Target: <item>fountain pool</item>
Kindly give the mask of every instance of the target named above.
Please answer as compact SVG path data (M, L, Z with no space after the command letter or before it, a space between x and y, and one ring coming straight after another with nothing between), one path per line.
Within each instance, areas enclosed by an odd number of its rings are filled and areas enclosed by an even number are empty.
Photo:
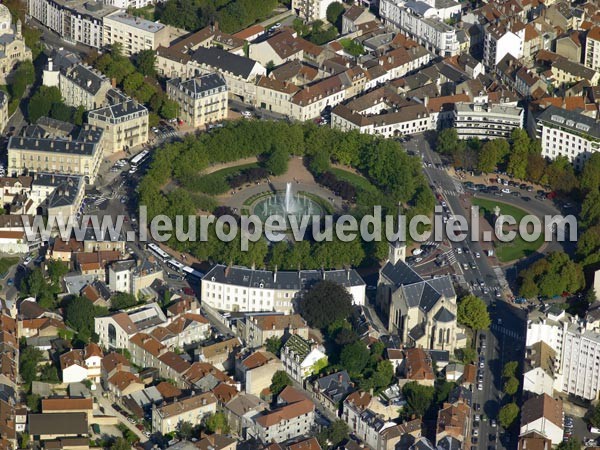
M286 218L293 216L300 220L302 216L309 215L323 215L325 211L323 207L316 202L300 192L292 193L292 183L288 181L285 192L277 192L261 198L255 203L252 209L252 213L258 216L261 220L265 221L267 217L277 215Z

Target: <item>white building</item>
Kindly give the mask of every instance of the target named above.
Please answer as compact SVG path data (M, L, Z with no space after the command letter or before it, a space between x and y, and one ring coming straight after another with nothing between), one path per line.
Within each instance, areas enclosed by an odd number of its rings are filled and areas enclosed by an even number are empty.
M539 341L526 349L525 365L523 373L523 387L524 391L531 392L539 395L544 394L552 396L554 391L555 375L556 367L555 369L556 354L555 350L543 341Z
M64 40L74 43L79 43L99 49L103 46L103 17L115 12L117 8L99 2L84 0L27 0L28 14L58 34Z
M328 6L337 0L292 0L292 10L301 18L306 22L313 22L317 20L325 20Z
M327 360L327 356L324 352L323 348L312 343L297 335L292 335L286 342L281 351L281 359L285 370L291 378L301 384L308 377L312 375L315 364L323 359Z
M455 104L453 122L459 138L464 139L476 138L483 139L509 138L513 130L519 128L523 128L524 118L524 109L520 107L514 106L508 104L478 103L470 103L460 102Z
M102 0L106 4L120 9L137 8L142 8L146 6L154 4L156 0Z
M585 53L584 64L588 67L600 72L600 26L596 26L588 31L586 38Z
M541 141L542 151L542 156L553 159L559 156L565 156L574 164L575 168L581 170L586 160L594 153L600 150L600 125L598 121L578 112L565 110L554 106L549 106L536 118L537 128L536 132Z
M143 50L155 50L159 45L167 46L169 43L169 32L168 27L158 22L154 22L119 11L104 17L103 39L103 43L106 47L116 43L121 44L124 55L129 56L133 55Z
M516 32L509 30L504 22L499 24L488 24L484 30L484 54L483 61L487 68L494 68L504 57L508 52L519 60L523 55L523 45L525 33L525 27Z
M259 270L236 266L215 265L202 279L203 304L222 311L277 311L291 314L293 310L293 302L303 290L305 285L322 280L327 280L335 282L345 287L352 296L354 305L363 305L365 301L365 294L366 284L355 270L311 270L292 272Z
M460 49L456 29L443 21L460 13L460 5L450 4L449 9L443 8L439 9L424 2L407 2L396 0L381 0L379 9L380 15L385 24L406 34L417 42L436 54L444 57L457 55Z
M99 382L101 375L101 362L103 357L103 353L99 346L93 343L89 343L84 349L75 349L60 355L60 363L62 374L62 379L63 383L79 382L88 379L94 382Z
M553 445L557 445L563 441L563 425L564 417L562 400L553 398L545 394L531 398L524 403L521 412L521 419L520 436L534 431L546 437L551 440Z

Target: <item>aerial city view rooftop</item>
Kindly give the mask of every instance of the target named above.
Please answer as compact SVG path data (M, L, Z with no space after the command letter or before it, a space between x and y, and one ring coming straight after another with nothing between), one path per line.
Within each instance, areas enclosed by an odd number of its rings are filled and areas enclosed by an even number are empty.
M600 448L600 0L6 0L0 4L0 412L0 450L576 450Z

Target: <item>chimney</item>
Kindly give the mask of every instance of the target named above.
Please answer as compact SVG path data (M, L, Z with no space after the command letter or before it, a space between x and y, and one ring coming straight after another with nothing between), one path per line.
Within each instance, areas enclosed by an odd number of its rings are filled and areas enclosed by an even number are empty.
M48 71L53 71L53 62L52 58L49 58L48 61Z
M273 282L276 283L277 281L277 266L276 264L274 271L273 278Z

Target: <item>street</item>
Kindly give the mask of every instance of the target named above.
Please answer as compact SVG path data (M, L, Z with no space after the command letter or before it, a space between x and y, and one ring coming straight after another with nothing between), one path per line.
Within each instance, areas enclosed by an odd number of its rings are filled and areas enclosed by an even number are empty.
M478 445L480 449L494 449L513 448L512 441L516 441L517 436L512 436L507 433L498 433L498 427L492 427L489 419L496 419L502 403L503 394L502 368L505 362L512 360L522 361L524 352L524 338L526 314L524 310L515 307L500 298L496 300L494 288L504 285L503 275L499 277L501 271L494 270L482 248L481 244L468 239L461 243L451 243L453 255L460 266L466 262L471 268L463 272L464 282L469 285L478 284L480 289L475 293L487 303L492 321L491 329L485 333L487 344L482 353L484 359L482 391L474 387L473 402L481 405ZM461 200L462 188L459 181L451 178L446 171L435 167L442 162L438 154L433 152L428 142L420 135L414 135L408 143L404 144L407 149L422 154L423 160L434 164L424 168L424 172L434 186L441 190L450 211L455 216L469 217L464 204ZM484 285L488 289L487 293L481 289ZM502 198L507 200L518 201L519 199ZM490 440L490 435L495 435L496 439Z

